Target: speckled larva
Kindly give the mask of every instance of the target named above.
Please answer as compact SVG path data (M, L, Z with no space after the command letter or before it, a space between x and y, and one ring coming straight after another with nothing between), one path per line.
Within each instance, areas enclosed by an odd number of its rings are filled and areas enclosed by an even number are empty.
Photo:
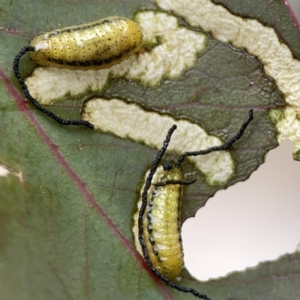
M182 191L183 185L188 185L193 183L197 180L184 181L180 167L185 157L203 155L216 151L228 150L236 141L240 139L249 124L253 118L253 110L250 110L248 118L242 125L237 134L224 144L219 146L214 146L208 149L204 150L183 153L176 162L167 163L160 165L160 162L167 149L173 133L176 129L176 125L172 126L169 131L161 149L159 151L149 172L147 173L144 185L141 192L141 197L138 204L138 215L135 216L135 225L133 229L136 241L138 237L141 248L137 244L137 249L142 251L146 263L153 273L168 285L182 292L191 293L195 296L202 299L209 300L208 296L190 288L180 286L171 281L180 275L182 268L184 264L181 240L181 209ZM138 235L136 232L135 227L138 227Z
M39 102L31 96L27 86L21 76L19 69L19 62L22 56L29 52L32 59L38 64L43 66L61 68L83 70L108 68L128 58L139 51L142 45L142 34L137 23L127 18L114 16L103 19L98 21L77 26L67 27L42 34L31 41L30 46L23 47L15 58L13 67L15 75L17 78L27 99L39 110L47 115L62 125L83 125L94 130L94 125L87 121L83 120L67 120L58 116L51 111L41 106Z
M127 18L114 16L97 21L77 26L67 27L49 32L41 35L33 39L30 44L34 49L30 54L31 58L38 64L44 66L60 68L77 69L85 70L90 69L97 69L108 68L126 59L140 50L142 43L142 34L137 23L132 20Z
M153 178L151 186L148 193L149 196L148 203L143 221L144 228L148 228L144 232L144 236L150 260L154 268L169 279L175 279L180 276L181 271L184 264L183 259L180 230L181 226L181 213L182 185L176 184L161 186L155 184L168 181L182 181L182 173L180 169L176 168L168 169L166 165L162 166L159 166Z

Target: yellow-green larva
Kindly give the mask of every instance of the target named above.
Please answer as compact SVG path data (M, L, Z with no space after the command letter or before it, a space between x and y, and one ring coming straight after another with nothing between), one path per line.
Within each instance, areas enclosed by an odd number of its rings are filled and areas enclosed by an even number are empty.
M191 293L195 296L202 299L211 300L208 296L197 291L191 288L181 286L172 281L179 276L184 265L181 237L181 206L183 190L183 185L189 185L195 182L195 179L186 181L184 180L180 167L185 157L192 156L205 155L217 151L221 151L229 149L233 144L241 138L247 127L253 118L253 110L249 110L248 114L248 118L242 125L237 133L225 143L219 146L214 146L204 150L186 152L179 156L178 161L160 164L170 142L172 134L176 130L177 126L173 125L169 130L162 147L158 152L150 170L146 175L145 182L142 188L140 198L138 202L138 211L134 218L134 224L133 231L137 249L143 256L149 268L154 274L168 285L180 291L187 293Z
M182 172L179 168L165 169L161 165L157 170L153 178L151 186L148 193L147 206L144 219L143 218L144 228L144 235L149 256L149 258L154 268L167 278L172 279L179 277L184 264L181 237L181 203L183 186L179 184L171 184L163 186L157 186L156 184L172 180L182 181Z
M142 43L142 34L137 23L130 19L116 16L103 19L98 21L76 26L67 27L49 32L43 34L33 39L30 44L34 49L30 54L31 58L39 65L51 67L73 69L79 69L83 70L108 68L126 59L140 50Z

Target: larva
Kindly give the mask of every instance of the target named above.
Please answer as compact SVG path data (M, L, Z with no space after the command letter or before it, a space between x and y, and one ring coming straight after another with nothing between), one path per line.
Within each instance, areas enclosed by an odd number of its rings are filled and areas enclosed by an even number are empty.
M208 296L197 291L191 288L183 287L176 284L172 280L180 275L183 264L183 255L181 241L181 223L180 219L182 192L183 185L188 185L193 183L197 180L184 181L180 167L185 157L192 156L205 155L215 151L221 151L229 149L235 142L241 138L250 122L253 118L253 109L248 112L248 118L242 125L237 133L232 138L222 145L218 146L214 146L205 150L187 152L179 156L177 161L160 165L161 160L167 149L172 135L178 126L173 125L169 130L162 147L158 152L150 170L146 176L145 183L142 189L141 198L138 204L138 215L135 219L135 227L138 227L138 233L136 237L139 241L144 259L151 271L168 285L180 291L187 293L191 293L195 296L202 299L209 300Z
M59 123L65 125L83 125L93 129L93 125L87 121L79 120L65 120L40 105L38 101L31 96L26 85L19 72L19 62L22 56L29 52L31 59L40 65L50 67L85 70L108 68L128 58L139 51L142 45L142 34L137 24L132 20L122 17L109 17L98 21L77 26L67 27L42 34L31 41L30 45L23 48L15 58L13 68L16 76L28 100L38 109Z
M182 173L180 169L176 168L168 169L166 165L164 166L159 166L154 175L152 182L154 182L150 187L148 194L147 207L145 212L145 216L143 220L144 232L145 241L148 241L147 246L148 254L151 262L154 268L166 277L170 279L175 279L180 276L181 271L184 264L183 259L180 230L181 224L181 202L183 189L181 184L158 186L156 184L168 181L177 181L182 182Z
M88 69L95 69L108 68L126 59L140 50L142 42L142 34L137 24L133 21L129 19L121 17L109 17L98 21L78 26L68 27L43 34L33 39L30 44L34 49L29 56L38 64L43 66L60 68L77 69L85 70Z

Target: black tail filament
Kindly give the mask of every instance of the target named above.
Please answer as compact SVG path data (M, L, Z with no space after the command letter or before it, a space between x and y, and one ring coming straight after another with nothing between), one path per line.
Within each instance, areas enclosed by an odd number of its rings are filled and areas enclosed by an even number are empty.
M26 84L25 83L20 74L19 67L19 63L22 56L31 51L35 51L34 47L30 46L24 46L18 54L14 59L13 68L15 75L27 99L31 102L33 106L57 122L63 125L68 125L85 126L91 129L94 129L94 125L87 121L83 120L67 120L60 117L51 111L41 106L39 102L34 98L31 95Z
M146 246L143 230L144 230L143 220L145 212L147 206L147 202L148 192L151 186L153 177L160 163L162 158L166 151L170 142L172 134L176 130L177 126L173 125L169 130L165 140L162 147L158 152L147 177L142 195L142 202L139 213L138 220L138 230L139 240L141 245L144 258L148 266L155 275L169 286L178 290L186 293L190 293L199 298L206 300L211 300L208 296L197 291L191 288L180 286L175 283L171 281L154 268L149 258L148 252ZM253 110L249 110L248 118L242 125L237 133L227 142L222 145L218 146L214 146L209 149L191 152L187 152L181 155L178 160L175 166L177 168L179 168L185 157L190 156L206 155L207 154L216 151L220 151L229 149L237 140L239 140L244 133L247 127L253 118ZM178 184L182 184L186 185L191 184L196 180L192 180L188 181L168 181L161 184L154 184L157 185Z

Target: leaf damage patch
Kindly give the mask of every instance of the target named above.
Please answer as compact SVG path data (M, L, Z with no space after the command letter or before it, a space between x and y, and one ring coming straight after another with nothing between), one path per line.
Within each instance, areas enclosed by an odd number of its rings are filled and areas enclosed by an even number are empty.
M146 111L141 107L135 104L128 104L123 101L116 99L109 100L98 98L94 98L88 102L84 108L82 118L88 121L95 125L95 129L111 133L122 138L129 138L143 143L151 147L159 149L166 133L173 124L176 124L178 128L175 133L168 149L176 152L180 154L189 151L195 151L209 148L213 146L222 144L221 140L216 137L208 135L198 124L192 123L186 120L177 120L168 115L158 114L158 113ZM204 175L209 185L213 185L226 183L234 173L234 163L229 152L215 152L205 156L188 157Z
M259 21L251 19L246 19L233 15L221 5L216 5L208 0L192 0L187 3L185 0L156 0L157 5L165 10L170 11L179 16L183 17L192 26L199 27L206 31L211 33L214 38L225 43L230 43L235 47L245 49L248 53L257 57L263 64L265 73L274 79L279 89L285 96L285 100L291 106L284 114L285 118L276 126L280 133L278 140L279 142L286 138L291 139L295 144L295 149L294 156L298 156L300 141L299 133L297 131L290 135L289 125L293 120L294 116L300 107L300 62L292 56L293 54L286 44L281 42L274 29L263 25Z
M7 177L10 172L7 168L1 165L0 166L0 177Z

